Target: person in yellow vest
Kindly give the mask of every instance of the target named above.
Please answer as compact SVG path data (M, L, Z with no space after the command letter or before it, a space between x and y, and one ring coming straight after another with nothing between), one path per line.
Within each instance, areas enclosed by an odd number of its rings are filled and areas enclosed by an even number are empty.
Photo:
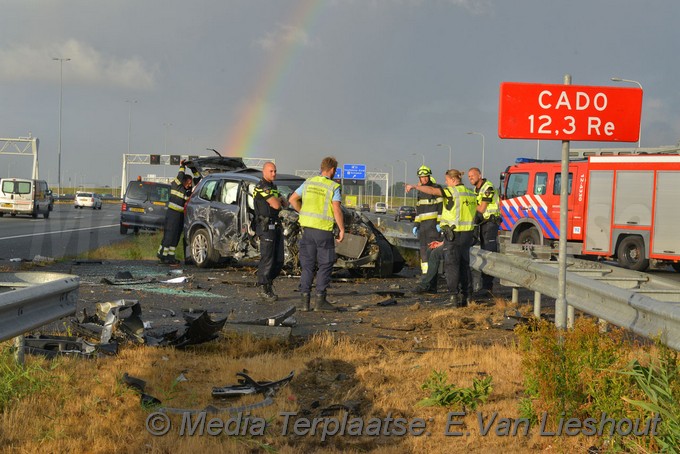
M479 168L474 167L469 169L468 174L469 181L474 187L477 199L477 211L475 215L475 222L479 227L479 239L481 249L493 252L498 252L498 236L499 226L501 222L498 191L494 188L493 184L486 179L482 177ZM490 297L493 289L493 281L494 277L474 270L472 274L473 289L479 297Z
M416 216L414 222L413 233L418 237L420 245L420 261L421 271L423 275L428 274L428 261L431 251L429 246L432 242L441 240L438 225L442 210L442 197L438 195L434 195L422 192L418 192L415 210L416 208ZM423 165L417 170L420 185L442 188L433 180L431 169L427 166ZM436 273L428 285L428 289L436 293L437 285Z
M193 187L201 180L201 174L189 166L192 173L186 173L185 163L182 159L177 177L171 183L170 195L167 208L164 226L163 238L158 250L157 256L162 263L173 265L180 264L175 255L176 249L183 231L184 217L184 207L191 195Z
M448 290L450 294L450 305L456 307L466 307L470 280L469 252L473 242L474 219L477 205L475 193L463 185L461 180L462 174L458 169L449 169L445 175L447 188L436 188L420 184L406 186L407 191L413 189L433 195L441 195L444 199L440 224L444 237L444 265Z
M316 295L313 306L314 311L333 311L337 309L326 300L326 292L330 282L333 265L336 261L334 227L336 223L339 231L337 238L338 243L342 241L345 233L344 222L341 206L341 196L340 185L332 179L336 171L338 161L333 157L327 157L322 160L320 168L321 174L306 180L289 198L289 203L299 214L299 223L303 231L299 244L299 259L301 267L301 276L300 283L301 301L297 308L302 311L310 311L310 295L316 267Z

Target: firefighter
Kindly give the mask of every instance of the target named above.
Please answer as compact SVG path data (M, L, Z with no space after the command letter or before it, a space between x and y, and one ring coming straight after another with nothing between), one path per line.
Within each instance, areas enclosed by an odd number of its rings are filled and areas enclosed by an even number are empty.
M257 271L257 282L261 289L257 296L268 302L276 301L278 297L273 290L273 282L283 268L284 260L284 241L283 232L279 215L280 210L287 207L287 200L280 194L274 181L276 177L276 165L272 162L265 162L262 171L262 177L254 189L254 208L256 219L256 232L260 242L260 260Z
M481 249L493 252L498 252L498 233L501 222L498 191L494 188L493 184L483 177L478 167L469 168L468 177L475 190L477 202L477 209L475 215L475 222L479 227L479 240ZM474 270L472 274L473 286L473 291L477 292L478 296L483 297L491 296L493 288L493 276L478 272Z
M444 260L447 285L450 296L450 305L456 307L466 307L470 277L469 252L473 242L474 219L477 205L475 193L463 185L460 170L450 169L445 174L447 188L436 188L425 185L406 185L407 191L413 189L433 195L440 195L443 199L443 208L440 223L444 239Z
M441 216L442 208L442 197L438 195L434 195L422 192L418 192L416 207L415 225L412 233L418 237L420 246L420 259L421 273L424 275L428 273L428 259L430 252L429 244L440 239L440 234L438 228L439 217ZM436 184L432 177L432 173L429 167L422 165L417 172L420 185L441 189L440 185ZM436 291L437 283L435 275L435 279L430 281L431 282L429 290Z
M190 196L192 191L192 187L197 184L201 177L199 173L194 169L190 168L193 174L189 174L185 173L185 161L181 160L179 171L176 177L171 183L170 195L165 220L163 238L158 250L157 255L161 262L166 264L175 265L179 263L175 256L176 248L183 231L184 217L184 207Z
M340 185L332 179L337 167L337 160L332 157L325 157L321 163L321 175L308 178L289 198L289 203L299 214L299 223L303 231L299 244L299 259L301 267L300 289L301 295L301 301L298 307L301 311L310 311L310 294L316 266L316 295L313 308L316 311L336 311L335 307L328 303L326 296L326 291L330 282L332 268L336 258L335 252L334 223L337 224L338 230L337 242L342 242L345 233L343 216L341 208L341 198Z

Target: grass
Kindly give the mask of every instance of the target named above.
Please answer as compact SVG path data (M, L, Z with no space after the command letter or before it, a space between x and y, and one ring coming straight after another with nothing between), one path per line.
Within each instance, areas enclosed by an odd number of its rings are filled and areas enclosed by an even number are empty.
M80 258L102 260L157 260L156 254L163 237L163 232L146 233L148 232L141 232L138 234L128 235L128 238L120 242L110 245L100 247L82 254ZM181 238L176 251L176 258L180 260L184 260L184 252Z
M461 452L484 453L493 450L515 453L539 450L583 452L594 443L591 437L540 437L537 430L521 436L498 436L492 428L487 436L481 436L478 414L484 416L486 425L494 413L503 418L519 418L518 402L523 390L520 349L515 345L464 345L441 330L435 341L436 349L422 353L411 352L402 345L381 339L361 342L327 333L319 334L298 345L243 337L229 337L185 351L139 346L124 346L118 356L89 361L65 357L51 362L38 357L27 356L27 368L37 371L50 369L51 386L42 386L16 399L0 414L0 451L40 452L148 452L152 453L231 452L239 453L260 452L302 453L311 452ZM162 400L165 406L199 409L211 404L221 407L259 401L262 396L249 396L235 402L214 402L210 396L212 387L237 383L235 373L245 369L257 380L278 379L295 370L295 379L277 394L274 405L251 411L249 416L267 419L268 423L263 435L179 436L180 415L169 416L174 428L165 436L151 436L144 423L152 410L141 406L139 395L119 383L125 372L147 381L146 392ZM320 417L322 409L342 404L353 409L351 417L372 418L420 418L426 422L429 436L330 436L323 442L320 435L281 435L284 419L281 412L293 412L310 419ZM449 411L461 411L452 407L419 407L417 403L430 395L421 385L431 379L433 370L442 371L450 382L466 385L480 381L480 377L493 377L493 390L484 391L485 399L474 398L478 407L455 419L461 423L450 430L464 432L466 436L446 436ZM231 415L216 415L225 422ZM176 381L182 373L189 381ZM343 413L330 413L341 419Z

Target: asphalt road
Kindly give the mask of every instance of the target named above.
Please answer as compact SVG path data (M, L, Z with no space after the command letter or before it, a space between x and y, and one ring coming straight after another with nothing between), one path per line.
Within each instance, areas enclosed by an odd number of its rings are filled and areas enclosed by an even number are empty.
M58 259L64 257L72 257L92 249L118 241L124 238L119 232L120 203L103 205L102 210L82 209L75 209L72 204L56 204L48 219L39 218L35 219L25 216L12 217L6 214L0 219L0 259L5 260L15 258L32 259L37 255Z

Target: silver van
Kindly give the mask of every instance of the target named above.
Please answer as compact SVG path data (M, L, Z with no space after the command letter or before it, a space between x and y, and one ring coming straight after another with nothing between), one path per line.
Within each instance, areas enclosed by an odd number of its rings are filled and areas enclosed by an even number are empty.
M42 180L23 179L15 178L2 178L0 181L0 217L7 213L13 216L20 214L30 215L36 219L41 213L46 220L50 216L51 192L48 188L46 181Z

